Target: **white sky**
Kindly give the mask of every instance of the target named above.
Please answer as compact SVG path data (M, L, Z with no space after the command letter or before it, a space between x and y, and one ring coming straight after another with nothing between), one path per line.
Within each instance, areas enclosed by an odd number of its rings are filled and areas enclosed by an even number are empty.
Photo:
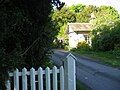
M120 0L61 0L59 1L65 2L67 6L73 5L74 3L74 5L77 4L82 3L80 4L89 5L94 5L98 6L105 5L114 7L114 8L120 12Z

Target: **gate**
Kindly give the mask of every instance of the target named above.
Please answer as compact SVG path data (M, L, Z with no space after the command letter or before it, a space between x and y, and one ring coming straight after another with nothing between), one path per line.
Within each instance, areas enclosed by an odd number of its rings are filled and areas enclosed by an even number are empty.
M66 58L66 60L64 60L64 67L62 66L58 69L55 65L51 70L48 66L44 71L40 66L37 71L33 68L29 69L31 70L29 71L25 68L23 68L21 72L17 69L12 73L9 73L9 80L6 81L6 84L7 90L11 90L11 86L15 87L14 88L14 90L20 90L20 79L23 79L21 80L22 82L22 90L28 90L28 77L30 77L30 80L29 81L31 90L36 90L36 87L39 90L58 90L58 78L59 80L59 84L60 90L76 90L76 74L75 76L76 71L75 66L75 62L76 58L71 54L69 54ZM12 86L11 82L11 78L13 77L13 83L14 83ZM52 83L51 84L51 79L52 79ZM59 78L58 76L59 73ZM37 80L36 78L37 76ZM51 77L52 75L52 78Z

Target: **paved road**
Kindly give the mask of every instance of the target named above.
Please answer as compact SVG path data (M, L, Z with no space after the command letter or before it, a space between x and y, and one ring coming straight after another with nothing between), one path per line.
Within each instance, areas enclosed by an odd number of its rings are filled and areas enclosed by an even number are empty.
M115 68L109 67L93 61L88 60L87 58L83 58L78 55L74 54L76 57L77 58L76 63L76 73L77 79L84 83L85 84L89 87L92 89L90 90L120 90L120 70L119 70ZM62 62L69 53L69 52L62 50L54 50L54 55L53 53L52 59L56 65L61 66L62 64Z

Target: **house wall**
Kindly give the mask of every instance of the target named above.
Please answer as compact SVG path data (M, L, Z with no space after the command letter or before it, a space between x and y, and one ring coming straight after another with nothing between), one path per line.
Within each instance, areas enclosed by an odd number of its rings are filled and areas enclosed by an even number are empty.
M69 29L69 47L72 48L76 48L79 41L80 42L85 41L85 39L84 34L78 34L74 32L70 27Z

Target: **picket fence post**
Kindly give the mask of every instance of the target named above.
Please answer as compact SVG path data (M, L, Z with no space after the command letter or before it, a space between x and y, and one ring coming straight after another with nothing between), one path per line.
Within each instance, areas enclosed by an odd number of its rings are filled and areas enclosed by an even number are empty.
M76 74L75 61L76 60L75 56L70 53L67 57L67 60L64 61L64 80L65 78L64 83L65 81L64 88L66 90L76 90Z
M30 70L30 78L31 86L31 90L36 90L35 79L35 70L36 69L32 68Z
M43 90L43 69L40 67L38 70L38 82L39 90Z
M53 90L57 90L58 85L57 84L57 67L55 65L53 68Z
M51 90L50 77L50 68L48 66L45 70L46 80L46 90Z
M19 90L19 70L17 68L14 72L14 90Z
M64 69L62 65L60 68L60 90L64 90Z
M6 82L6 90L11 90L10 80L8 79Z
M27 70L28 69L24 68L22 70L22 90L27 90L27 77L26 72L27 74Z

